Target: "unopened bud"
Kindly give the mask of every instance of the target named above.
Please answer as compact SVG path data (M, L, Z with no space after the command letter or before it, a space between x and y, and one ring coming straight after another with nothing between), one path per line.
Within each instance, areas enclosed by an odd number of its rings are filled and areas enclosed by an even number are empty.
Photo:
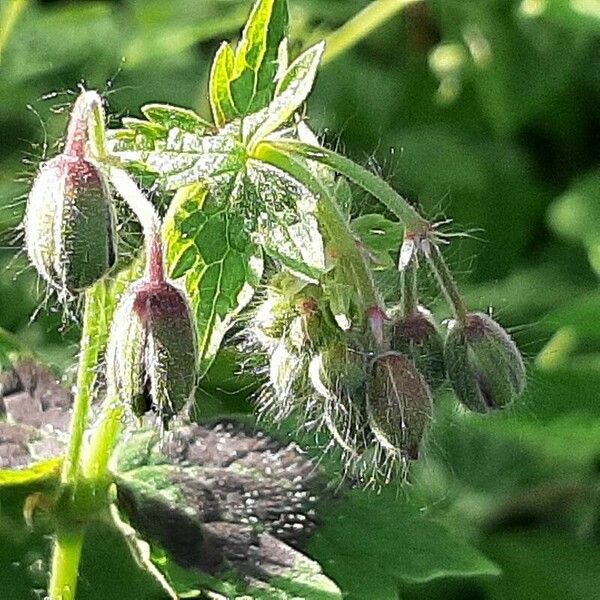
M432 417L432 401L429 389L424 379L410 359L397 352L387 352L376 357L372 362L370 382L367 395L367 409L370 427L379 443L388 450L399 451L403 457L413 460L418 458L419 448Z
M125 405L129 405L138 417L151 410L158 414L166 427L171 418L180 412L192 397L195 389L196 353L195 329L190 309L185 294L166 281L151 281L143 279L131 285L122 298L115 313L107 353L107 362L109 383Z
M485 412L508 405L511 401L523 393L526 383L526 370L521 354L509 334L485 313L472 313L467 315L466 324L452 322L445 346L445 357L447 372L455 392L460 401L472 411Z
M42 164L28 198L25 219L25 241L29 258L40 274L49 284L58 289L76 292L88 287L108 272L116 261L115 218L109 190L101 170L86 156L83 140L87 140L87 132L92 106L97 97L92 92L86 92L78 99L73 112L64 153Z
M401 353L410 358L433 390L437 389L445 380L444 350L443 342L436 325L430 313L420 307L414 314L400 319L393 324L391 336L391 349Z

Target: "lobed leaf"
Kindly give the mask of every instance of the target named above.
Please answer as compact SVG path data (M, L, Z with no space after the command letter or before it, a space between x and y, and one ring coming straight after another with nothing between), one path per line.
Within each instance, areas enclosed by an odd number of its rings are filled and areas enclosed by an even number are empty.
M261 279L263 270L262 252L249 236L243 218L226 204L217 201L207 188L202 186L192 186L181 191L174 200L165 221L164 234L167 246L167 261L171 276L175 278L183 277L196 319L199 345L198 350L201 375L206 372L218 350L223 337L241 310L250 302Z
M287 29L288 19L287 0L256 0L235 52L228 43L223 43L216 54L212 65L209 85L211 106L215 122L219 127L238 117L242 117L265 107L273 97L275 86L275 78L281 56L279 50Z
M247 145L250 150L262 140L288 121L304 102L312 90L320 60L324 50L324 43L322 42L308 49L291 64L277 85L273 101L266 107L244 120L242 130L242 139L246 141Z

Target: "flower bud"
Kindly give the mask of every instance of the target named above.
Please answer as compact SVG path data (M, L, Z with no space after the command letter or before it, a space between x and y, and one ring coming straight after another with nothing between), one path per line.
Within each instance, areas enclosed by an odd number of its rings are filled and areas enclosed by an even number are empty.
M452 322L445 344L445 359L448 376L459 400L472 411L486 412L497 408L501 408L523 393L526 383L526 369L521 355L515 344L506 331L487 315L482 313L472 313L467 315L466 323Z
M376 357L372 362L370 379L367 396L367 410L370 428L378 442L387 450L399 451L403 457L413 460L418 458L419 448L432 417L432 401L429 389L422 375L408 358L397 352L387 352Z
M115 217L109 190L101 170L86 156L86 144L91 113L100 100L94 92L84 92L75 104L69 127L64 153L42 164L28 198L25 219L25 241L29 258L40 274L50 285L62 291L76 292L88 287L107 273L116 262Z
M115 313L107 351L107 374L109 386L113 386L123 403L130 406L135 415L141 416L150 409L158 414L166 427L171 418L180 412L192 397L195 389L196 355L195 327L185 294L167 282L142 279L132 284L123 296Z
M410 358L423 376L432 390L438 389L445 379L444 352L443 342L436 325L430 313L420 307L413 315L401 318L393 324L391 335L391 349Z

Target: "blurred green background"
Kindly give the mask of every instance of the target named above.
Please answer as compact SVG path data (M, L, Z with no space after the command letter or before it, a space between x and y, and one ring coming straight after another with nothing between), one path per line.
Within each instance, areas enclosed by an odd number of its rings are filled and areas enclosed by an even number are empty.
M502 568L502 576L474 580L440 579L427 585L406 585L401 598L600 599L600 204L600 2L594 0L431 0L411 5L359 43L323 66L308 108L310 122L329 144L341 146L350 156L384 174L398 190L437 219L453 218L451 230L471 232L472 237L458 238L449 255L472 307L492 311L512 331L530 364L530 390L518 407L486 419L458 414L453 405L440 408L423 464L416 469L409 500L476 545ZM208 116L206 89L210 61L221 40L236 37L247 15L250 0L126 0L79 2L1 0L0 53L0 324L68 374L77 339L75 327L62 328L61 310L44 298L44 290L22 256L19 225L30 180L40 159L51 154L65 126L66 112L79 83L103 92L115 121L151 100L191 107ZM297 50L337 28L368 3L362 0L290 0L293 47ZM120 563L108 551L85 563L81 597L157 598L137 584L113 587L106 575L97 580L105 562L114 580L132 581L133 563ZM39 586L36 555L1 576L13 586L7 598L35 598L32 589ZM4 552L2 566L18 560ZM31 316L43 304L44 308L32 323Z

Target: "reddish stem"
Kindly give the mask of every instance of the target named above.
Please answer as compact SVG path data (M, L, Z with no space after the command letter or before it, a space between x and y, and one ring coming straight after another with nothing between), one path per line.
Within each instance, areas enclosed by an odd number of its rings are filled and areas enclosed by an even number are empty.
M164 281L164 272L163 247L160 232L152 232L148 246L147 269L147 274L150 281L154 283L159 283Z

